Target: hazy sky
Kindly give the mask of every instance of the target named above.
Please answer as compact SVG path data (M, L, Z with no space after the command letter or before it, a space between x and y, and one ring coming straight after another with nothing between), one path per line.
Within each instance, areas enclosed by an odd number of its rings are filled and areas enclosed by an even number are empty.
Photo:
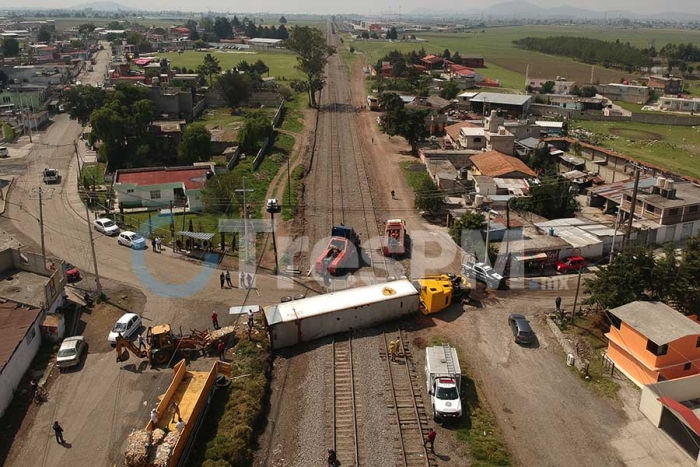
M188 0L151 0L144 2L133 0L115 0L116 2L128 7L155 9L179 9L185 11L207 11L256 12L315 13L319 14L340 13L379 14L383 11L397 12L400 8L405 13L417 8L422 8L463 11L467 9L476 9L502 2L501 0L467 1L448 0L437 2L425 0L357 0L349 1L303 0L292 1L286 0L239 0L235 2L224 0L202 0L195 2ZM654 13L677 11L700 14L700 0L586 0L586 2L553 0L530 0L530 2L543 7L550 7L568 4L583 8L603 11L610 10L628 10L640 13ZM0 0L0 6L27 7L62 8L91 2L91 0L25 0L21 3L5 0Z

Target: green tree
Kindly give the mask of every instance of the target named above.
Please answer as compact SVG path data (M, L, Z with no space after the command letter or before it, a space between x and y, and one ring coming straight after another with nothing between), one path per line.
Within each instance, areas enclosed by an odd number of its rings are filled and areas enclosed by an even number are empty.
M523 197L514 199L510 204L516 209L532 212L548 219L566 218L571 217L580 210L580 206L575 197L576 193L571 189L572 185L567 179L554 177L542 180L540 184L535 184L531 186L529 197Z
M543 94L550 94L554 91L555 83L554 81L547 81L542 85L540 93Z
M415 196L414 205L416 209L433 213L438 212L442 204L442 199L443 195L435 184L432 179L426 177L417 184L415 188Z
M16 39L12 38L8 38L3 40L3 57L15 57L19 56L20 52L20 47L19 43Z
M323 72L329 56L335 53L335 49L327 45L324 33L319 29L304 26L293 28L287 43L287 47L298 54L297 58L298 64L296 68L304 74L308 85L309 103L310 107L317 107L316 96L316 92L320 91L323 87L324 82L323 80L324 76Z
M425 120L430 112L426 110L408 110L402 109L395 112L392 119L395 124L394 134L404 137L411 146L413 155L417 154L417 144L430 135L425 123Z
M686 245L682 250L680 264L678 268L678 273L674 281L674 286L670 292L670 297L677 308L683 313L688 315L693 314L700 317L700 232L687 240Z
M628 247L623 253L616 257L612 264L595 272L595 277L587 281L587 285L591 293L591 301L596 302L606 309L613 308L641 299L646 292L650 290L650 286L654 280L653 273L655 266L653 250L642 247Z
M223 75L219 75L214 82L214 87L220 94L232 111L248 100L252 91L252 87L250 77L245 74L240 74L237 72L226 71Z
M243 126L239 135L239 145L243 151L251 153L259 150L264 139L270 135L273 129L270 117L264 113L259 111L246 114Z
M204 210L208 212L228 214L238 211L242 203L238 197L235 190L242 187L242 175L237 171L229 171L207 180L202 191L202 201Z
M203 123L192 123L186 127L183 133L182 140L178 148L178 164L189 165L195 162L200 162L209 160L211 156L211 134Z
M81 24L78 28L78 32L83 35L90 34L95 30L96 26L92 23L83 23L85 24Z
M210 32L214 30L214 22L211 17L205 17L201 19L200 20L198 24L198 28L203 31L207 31Z
M364 39L369 39L370 37L369 33L367 31L363 31L361 34L361 38Z
M80 85L72 88L68 91L64 93L65 106L70 118L76 120L82 125L86 125L90 120L91 114L97 109L103 106L106 100L106 92L101 88Z
M546 144L542 144L541 147L536 148L534 152L529 157L527 165L540 176L552 176L558 174L557 165L553 157L552 157Z
M259 37L258 29L255 24L255 23L251 21L246 24L245 29L245 35L249 38L254 38Z
M214 32L219 39L230 39L233 35L233 29L231 23L224 17L215 17L214 24L213 28Z
M446 48L443 52L442 57L447 60L450 60L451 56L449 49Z
M37 36L37 42L50 42L55 32L53 28L47 25L42 25L39 29Z
M280 17L278 22L281 24L285 24L287 23L287 19L283 16Z
M454 222L452 226L449 230L449 234L455 242L463 247L462 242L462 236L463 232L477 232L481 235L481 230L484 226L485 222L485 216L481 213L472 211L474 212L467 212Z
M276 34L276 38L279 39L284 40L288 39L289 35L287 28L282 23L277 30Z
M204 58L202 64L197 68L197 72L204 76L208 78L209 85L212 85L213 81L213 76L219 74L222 70L218 59L211 54L207 53Z
M394 40L398 39L398 36L397 31L395 27L391 27L389 31L387 32L386 37L387 39Z
M440 96L445 99L450 100L455 99L459 93L460 89L457 83L453 81L449 81L442 89L440 93Z
M402 77L406 71L406 64L404 60L401 59L396 61L393 65L392 70L392 75L395 77Z

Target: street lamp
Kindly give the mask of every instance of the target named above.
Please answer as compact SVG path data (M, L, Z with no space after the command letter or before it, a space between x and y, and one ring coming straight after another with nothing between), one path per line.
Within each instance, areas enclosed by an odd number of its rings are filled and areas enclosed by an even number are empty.
M271 228L275 261L275 274L277 274L279 268L278 261L278 257L276 243L274 228L274 213L280 213L281 209L276 199L267 199L266 211L270 213L271 217Z

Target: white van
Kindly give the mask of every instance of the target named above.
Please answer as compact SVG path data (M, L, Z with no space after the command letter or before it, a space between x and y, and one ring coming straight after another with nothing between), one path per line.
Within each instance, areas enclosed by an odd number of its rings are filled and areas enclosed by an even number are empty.
M9 152L7 148L5 147L0 147L0 157L5 158L5 157L9 157Z

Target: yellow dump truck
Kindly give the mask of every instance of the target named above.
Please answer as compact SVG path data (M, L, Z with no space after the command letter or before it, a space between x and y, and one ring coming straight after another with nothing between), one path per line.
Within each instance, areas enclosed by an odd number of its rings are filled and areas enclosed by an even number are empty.
M184 360L175 365L173 379L166 392L155 409L154 417L156 421L149 420L145 428L141 430L135 430L129 435L125 461L126 467L174 467L187 455L186 450L192 446L191 440L195 437L203 421L207 406L219 376L230 377L231 365L221 361L215 361L210 371L189 371Z

